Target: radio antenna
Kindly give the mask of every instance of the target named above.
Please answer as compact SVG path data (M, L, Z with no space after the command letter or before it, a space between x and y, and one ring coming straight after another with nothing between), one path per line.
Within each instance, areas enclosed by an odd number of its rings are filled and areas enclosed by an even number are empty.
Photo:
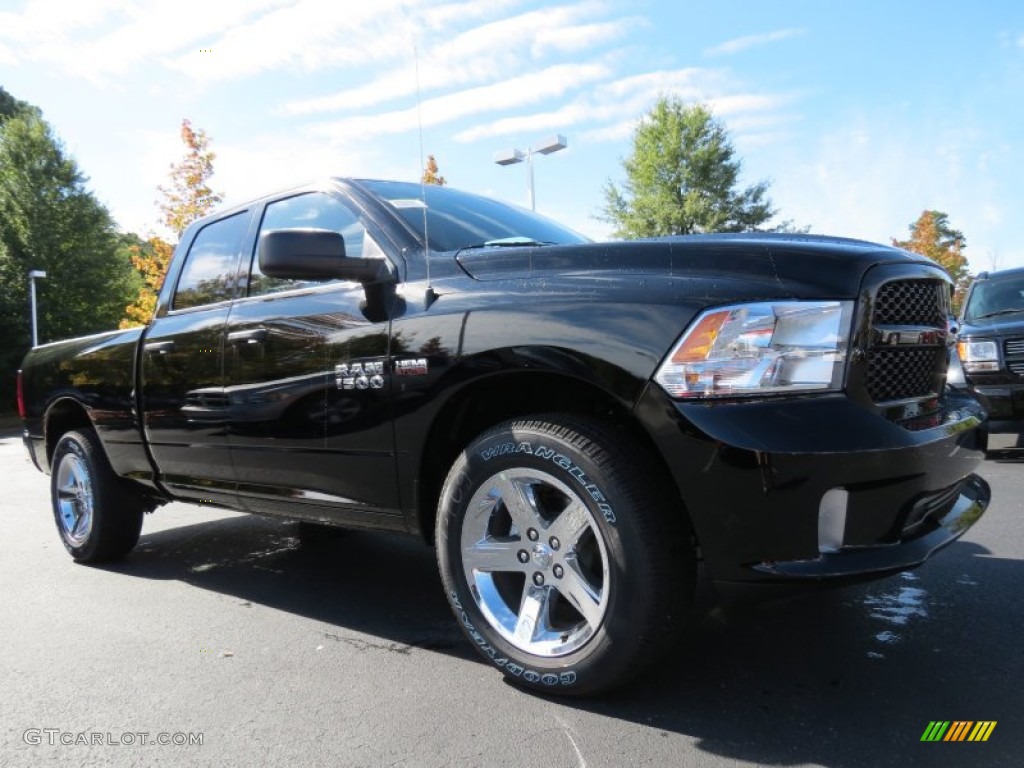
M423 256L425 264L425 274L427 286L425 293L425 308L429 308L437 296L433 293L430 271L430 254L426 192L426 184L423 177L423 171L425 167L425 155L423 135L422 101L420 79L419 59L416 27L404 2L399 5L409 28L409 34L412 44L414 59L414 78L416 97L416 106L419 152L420 193L423 218Z
M426 184L423 174L425 167L425 156L423 136L422 103L420 88L420 82L418 52L418 47L414 36L413 45L418 129L420 181L424 240L424 255L427 287L426 291L428 307L432 300L433 293L430 272L430 252L428 230L428 211L426 197Z

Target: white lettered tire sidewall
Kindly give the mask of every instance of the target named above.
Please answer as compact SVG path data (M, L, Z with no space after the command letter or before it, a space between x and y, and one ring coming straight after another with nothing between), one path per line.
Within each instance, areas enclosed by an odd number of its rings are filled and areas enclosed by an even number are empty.
M531 688L565 695L597 692L622 683L631 672L643 666L645 648L658 646L657 638L649 636L658 619L647 615L653 608L649 596L652 580L658 577L649 564L650 533L635 523L638 504L646 516L656 512L641 505L657 505L657 496L643 485L643 475L632 479L630 469L638 469L627 450L608 445L610 432L594 439L587 424L550 416L500 425L474 440L455 462L444 485L438 513L437 542L439 565L446 592L459 624L480 653L513 681ZM474 599L462 566L462 527L469 501L481 484L501 472L518 468L534 469L550 474L572 489L590 512L608 557L607 605L600 626L583 646L563 656L548 657L528 653L508 643L488 621Z

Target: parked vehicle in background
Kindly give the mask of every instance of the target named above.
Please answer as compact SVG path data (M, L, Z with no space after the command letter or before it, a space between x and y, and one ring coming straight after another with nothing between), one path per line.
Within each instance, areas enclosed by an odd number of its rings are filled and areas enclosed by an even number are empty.
M435 543L442 581L459 625L484 658L520 685L558 693L593 693L627 681L671 647L690 607L700 557L712 579L723 586L839 584L884 576L919 565L976 523L990 502L988 485L972 472L983 457L976 436L984 414L976 399L946 388L950 278L930 260L892 247L841 238L747 234L596 243L529 211L445 187L382 181L335 179L270 195L195 222L181 237L149 326L37 347L25 359L19 389L27 447L38 468L51 474L53 512L63 544L76 560L94 562L126 555L138 540L144 512L173 499L326 524L406 531Z
M975 278L966 295L959 323L957 350L965 386L981 400L988 413L988 447L993 450L1024 447L1024 346L1024 267L1005 270L981 273Z

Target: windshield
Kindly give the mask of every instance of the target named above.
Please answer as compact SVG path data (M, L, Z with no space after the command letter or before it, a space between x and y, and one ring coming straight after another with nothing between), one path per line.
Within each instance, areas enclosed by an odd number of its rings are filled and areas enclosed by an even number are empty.
M401 182L359 180L360 184L391 205L393 212L401 218L423 239L428 239L429 249L437 251L454 251L462 248L519 244L569 244L590 242L587 238L572 230L535 213L485 197L440 186ZM424 205L426 205L428 238L424 238Z
M1024 313L1024 274L1011 276L995 277L976 283L971 292L965 310L965 319L969 321L1006 314Z

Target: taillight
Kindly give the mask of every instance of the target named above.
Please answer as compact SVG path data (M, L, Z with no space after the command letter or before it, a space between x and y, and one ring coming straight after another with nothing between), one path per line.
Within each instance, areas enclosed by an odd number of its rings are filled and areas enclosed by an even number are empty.
M26 419L26 410L24 397L23 374L21 370L17 371L17 380L16 395L18 414L21 419Z

